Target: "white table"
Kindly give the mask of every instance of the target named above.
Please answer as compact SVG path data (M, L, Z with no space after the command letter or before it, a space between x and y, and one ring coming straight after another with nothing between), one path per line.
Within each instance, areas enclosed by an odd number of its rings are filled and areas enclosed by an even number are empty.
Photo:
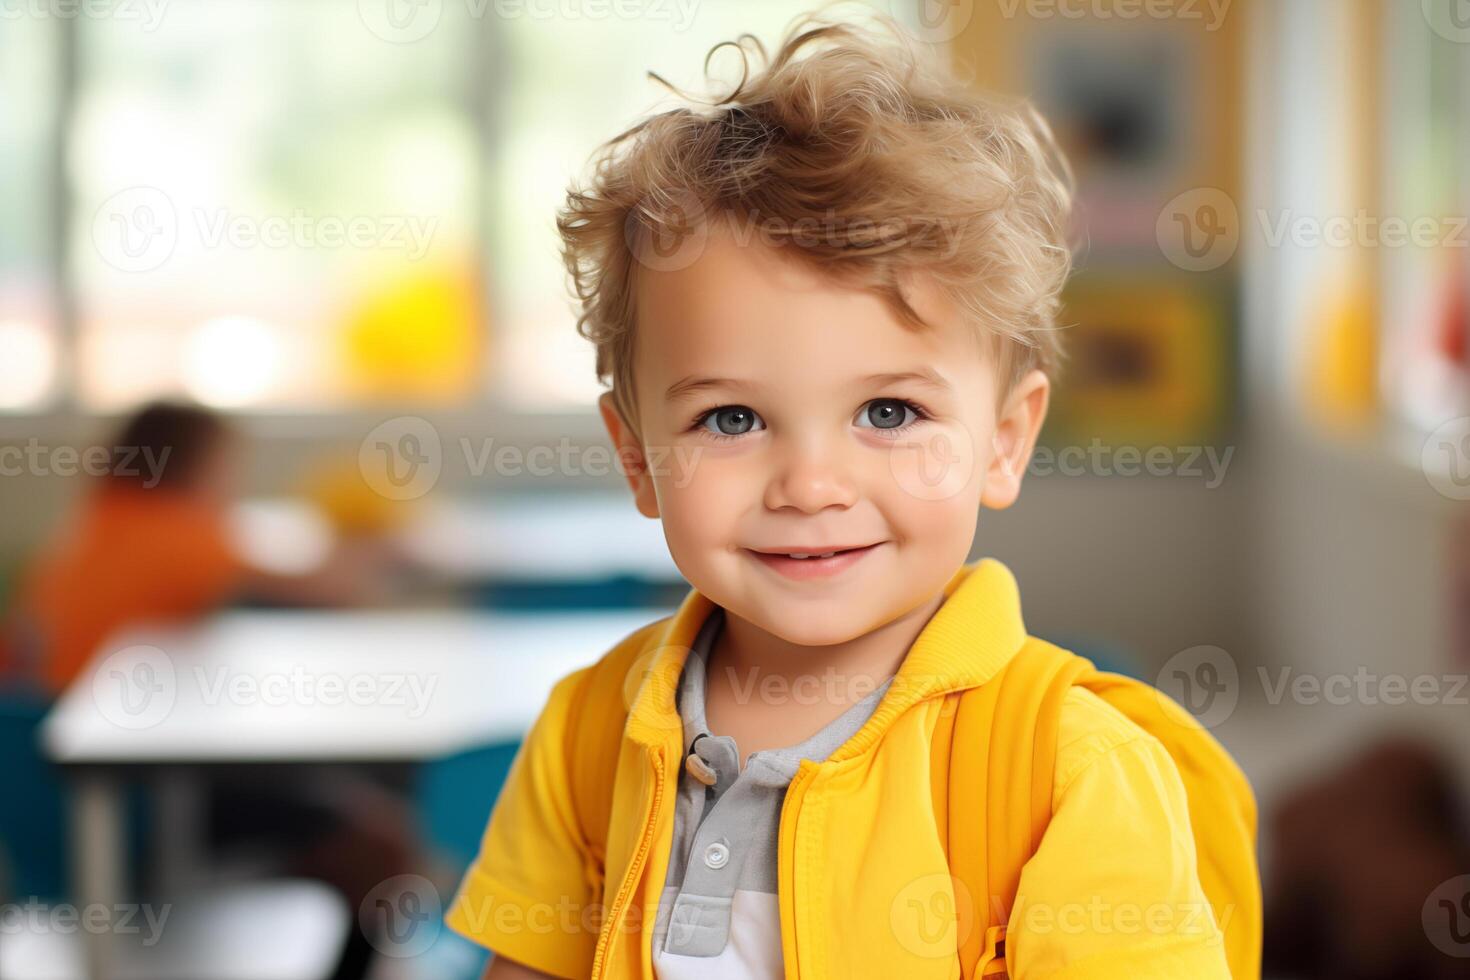
M229 764L421 761L524 735L557 679L592 661L630 632L673 611L666 608L612 611L505 614L426 611L381 613L252 611L224 614L196 628L135 630L113 638L59 701L44 723L42 740L51 759L74 770L73 841L78 901L112 906L121 901L126 870L121 789L126 777L145 770L163 776L157 803L169 857L162 877L178 885L199 859L187 829L199 824L199 801L186 775L191 767ZM98 941L92 960L98 976L105 967L106 946Z

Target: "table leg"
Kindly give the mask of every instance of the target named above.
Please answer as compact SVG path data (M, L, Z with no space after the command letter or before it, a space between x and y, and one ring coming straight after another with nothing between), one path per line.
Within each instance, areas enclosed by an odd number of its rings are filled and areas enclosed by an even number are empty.
M169 768L161 771L155 781L153 795L154 815L155 878L151 881L153 894L174 898L189 892L196 883L205 862L202 829L205 818L206 797L200 774L193 770Z
M103 772L84 770L75 778L71 810L74 896L83 914L88 907L99 904L113 911L123 897L126 859L123 838L124 821L120 785L116 778ZM87 976L92 980L106 980L115 959L112 935L108 931L87 932Z

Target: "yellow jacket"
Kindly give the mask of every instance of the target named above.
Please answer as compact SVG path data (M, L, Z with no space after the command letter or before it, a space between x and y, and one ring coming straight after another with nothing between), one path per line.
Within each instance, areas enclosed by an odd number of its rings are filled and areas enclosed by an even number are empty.
M674 615L632 633L594 664L559 680L516 758L486 829L481 849L446 916L449 927L498 953L554 976L652 980L651 931L672 845L673 811L683 749L674 695L688 648L714 603L692 589ZM876 711L857 733L823 762L803 761L786 794L779 826L778 875L783 954L787 978L958 979L957 932L965 921L938 833L930 782L932 740L945 694L981 685L1003 668L1026 639L1015 580L1001 563L987 559L960 568L945 587L946 600L918 636ZM1173 761L1160 742L1091 692L1075 687L1061 703L1051 817L1036 853L1024 867L1005 935L1008 977L1226 980L1229 976L1220 926L1201 886L1184 787ZM609 826L589 830L572 793L571 726L594 697L622 697L628 715L609 740L605 778L599 786L610 798ZM601 680L595 692L582 684L595 674Z

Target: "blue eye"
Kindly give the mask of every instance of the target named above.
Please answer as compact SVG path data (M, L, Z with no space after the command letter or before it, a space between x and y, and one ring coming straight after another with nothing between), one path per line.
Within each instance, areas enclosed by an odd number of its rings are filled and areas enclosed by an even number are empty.
M869 427L882 430L894 430L903 428L920 418L919 414L911 403L901 399L884 398L870 401L859 414L858 423L860 427Z
M738 436L764 427L763 423L753 410L745 406L726 406L709 411L701 418L700 425L715 434L725 436Z

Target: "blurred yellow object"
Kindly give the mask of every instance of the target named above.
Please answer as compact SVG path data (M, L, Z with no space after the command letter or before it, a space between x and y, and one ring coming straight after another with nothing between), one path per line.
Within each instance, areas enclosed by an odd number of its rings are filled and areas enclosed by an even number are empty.
M335 530L344 537L364 537L384 534L401 527L415 516L415 501L392 500L374 491L365 481L355 459L334 460L323 463L314 468L302 483L302 495L321 512Z
M480 373L483 337L477 279L466 267L437 265L390 274L379 284L369 288L356 308L347 315L342 331L344 376L348 390L359 397L376 400L407 398L445 403L469 395Z
M1306 353L1306 369L1310 404L1321 421L1334 427L1357 429L1371 422L1378 409L1377 358L1378 315L1376 291L1368 283L1372 270L1359 267L1346 286L1332 291L1324 308L1325 312L1313 334Z

